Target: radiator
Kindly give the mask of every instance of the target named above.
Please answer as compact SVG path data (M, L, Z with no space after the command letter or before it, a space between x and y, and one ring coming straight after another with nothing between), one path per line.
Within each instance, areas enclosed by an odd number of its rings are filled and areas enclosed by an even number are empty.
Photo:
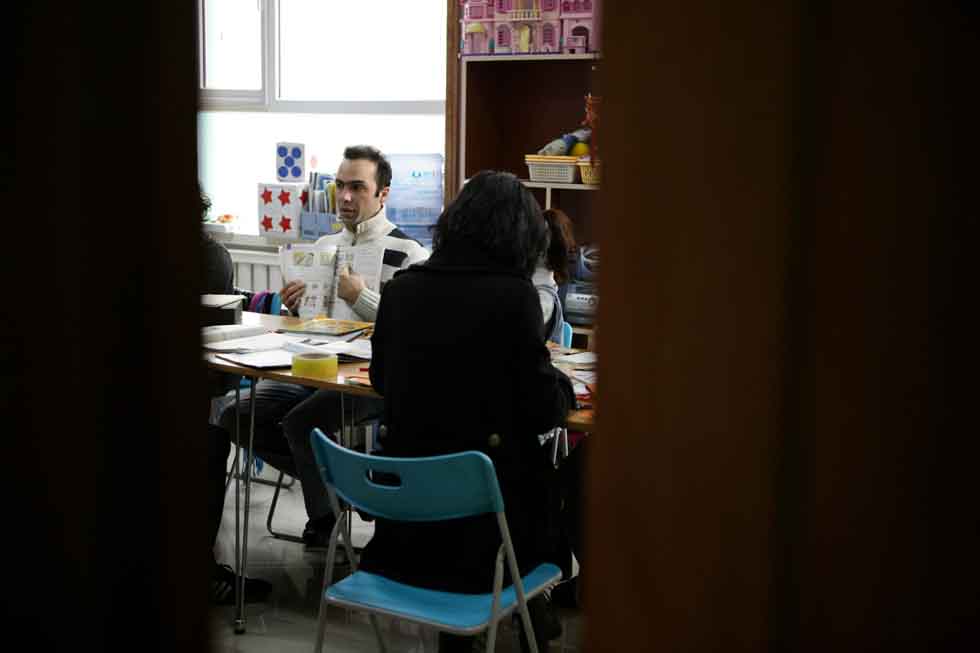
M234 265L234 283L236 287L254 292L265 291L279 291L282 286L282 275L279 263L279 258L276 253L234 249L228 249Z

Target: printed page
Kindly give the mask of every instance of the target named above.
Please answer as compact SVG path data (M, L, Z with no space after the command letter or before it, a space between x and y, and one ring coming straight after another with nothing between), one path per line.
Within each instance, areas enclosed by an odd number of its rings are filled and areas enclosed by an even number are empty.
M381 271L384 252L383 246L377 246L341 247L337 249L336 258L336 269L340 270L347 266L362 277L365 283L366 287L378 292L380 288ZM333 313L329 316L335 319L358 321L363 319L355 313L351 305L337 295L338 276L334 276L331 296L333 300Z
M335 270L338 247L330 245L318 247L311 243L291 243L280 247L280 263L283 274L284 285L296 280L302 280L306 285L298 310L299 316L304 319L311 319L318 316L331 316L335 284Z

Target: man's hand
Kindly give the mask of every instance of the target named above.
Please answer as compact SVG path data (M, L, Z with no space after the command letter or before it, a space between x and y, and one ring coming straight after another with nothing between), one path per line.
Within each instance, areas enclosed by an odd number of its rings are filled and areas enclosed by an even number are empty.
M339 270L338 285L338 296L347 302L352 305L356 302L361 292L365 286L363 279L360 275L350 269L350 266L345 266Z
M297 280L289 283L281 289L280 294L283 304L293 312L295 313L297 309L305 288L305 282Z

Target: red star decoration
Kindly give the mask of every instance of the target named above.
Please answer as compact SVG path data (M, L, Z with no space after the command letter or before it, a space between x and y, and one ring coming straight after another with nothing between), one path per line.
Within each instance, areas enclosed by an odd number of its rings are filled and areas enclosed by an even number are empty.
M260 195L265 205L266 204L271 203L272 199L272 193L269 189L265 189L263 193Z
M272 219L269 215L265 215L262 220L260 224L261 224L265 231L270 231L273 227Z
M282 205L290 204L290 194L287 190L282 190L278 196L278 198Z
M304 189L301 194L301 199L300 197L301 204L306 205L308 198L308 190Z
M285 216L280 219L279 224L283 231L284 232L288 232L291 228L291 219Z

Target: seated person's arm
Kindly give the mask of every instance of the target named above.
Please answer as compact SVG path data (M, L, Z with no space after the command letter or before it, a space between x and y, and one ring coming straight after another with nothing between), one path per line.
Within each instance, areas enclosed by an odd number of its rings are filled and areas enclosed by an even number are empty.
M552 365L550 353L541 335L542 312L536 291L529 286L526 295L521 299L522 305L516 317L516 340L513 351L514 360L519 362L515 383L515 396L519 398L522 418L521 423L527 425L534 433L543 433L556 426L563 425L568 412L576 407L576 401L571 382L565 374Z

